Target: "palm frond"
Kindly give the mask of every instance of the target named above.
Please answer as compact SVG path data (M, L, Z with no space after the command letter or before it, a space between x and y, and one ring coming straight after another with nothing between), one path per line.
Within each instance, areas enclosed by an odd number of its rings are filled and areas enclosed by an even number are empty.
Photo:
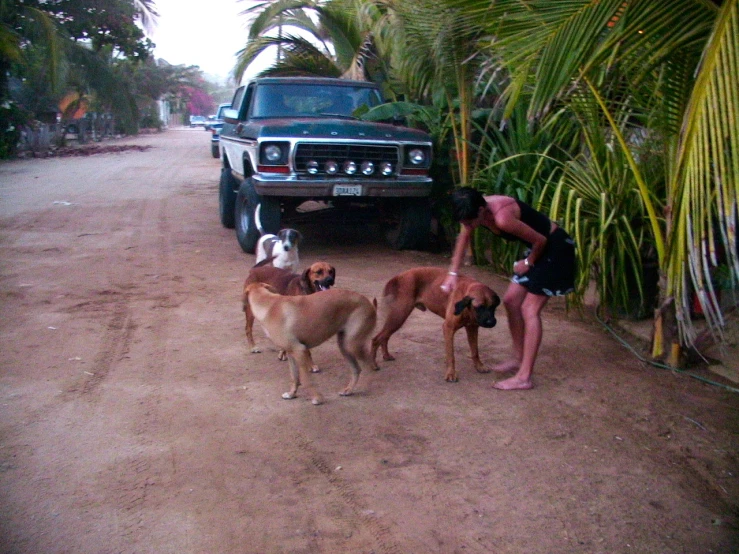
M712 270L721 263L728 265L735 285L739 274L736 228L739 196L739 100L739 76L739 0L728 0L722 5L704 55L683 124L676 164L670 185L670 194L674 201L672 207L673 224L668 237L669 255L667 292L682 301L677 303L678 322L682 340L688 344L695 338L695 331L687 312L689 289L694 288L702 302L709 327L720 337L724 323L711 279Z

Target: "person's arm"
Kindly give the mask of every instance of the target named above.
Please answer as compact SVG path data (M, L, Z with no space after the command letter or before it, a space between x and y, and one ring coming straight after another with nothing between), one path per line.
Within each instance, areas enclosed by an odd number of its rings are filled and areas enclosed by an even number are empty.
M452 291L456 288L459 270L462 264L466 250L469 245L472 228L463 224L456 241L450 264L449 272L442 285L442 289L448 292Z
M539 233L529 226L524 223L514 215L508 211L501 213L499 217L496 217L496 224L500 229L525 241L531 244L531 251L527 257L514 263L513 270L515 274L522 275L535 265L540 258L546 247L547 242L547 238Z

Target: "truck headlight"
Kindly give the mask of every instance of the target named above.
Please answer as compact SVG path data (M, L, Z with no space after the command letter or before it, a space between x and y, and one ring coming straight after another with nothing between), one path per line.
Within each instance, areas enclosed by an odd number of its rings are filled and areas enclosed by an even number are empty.
M413 165L421 165L425 163L426 159L426 154L422 149L418 148L414 148L408 152L408 161Z
M278 162L282 156L282 152L278 145L268 145L264 151L266 161L273 163Z
M266 142L261 144L260 149L260 164L269 165L287 165L288 161L289 143L285 142Z

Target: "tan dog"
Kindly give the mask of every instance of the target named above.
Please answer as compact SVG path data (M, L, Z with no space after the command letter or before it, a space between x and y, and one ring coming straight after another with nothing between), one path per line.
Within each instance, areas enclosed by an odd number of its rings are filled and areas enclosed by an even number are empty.
M388 340L404 323L415 307L425 312L426 308L444 319L443 330L446 348L446 381L454 382L458 381L454 357L454 335L461 327L465 328L475 370L481 373L489 373L480 360L478 346L478 330L480 326L490 328L496 325L495 310L500 303L500 298L491 288L468 276L460 275L456 289L451 293L445 292L440 288L448 273L445 269L433 267L417 267L398 274L387 282L384 288L382 302L388 312L382 329L372 340L372 358L376 359L377 350L381 346L384 360L395 360L388 352Z
M246 287L251 284L259 282L271 285L279 294L292 296L312 294L316 292L328 290L335 282L336 271L332 265L321 261L314 263L300 274L293 273L289 270L268 265L271 259L260 262L251 269L244 283L244 292L242 297L243 307L245 314L245 332L249 348L252 353L259 353L260 351L253 338L253 330L254 316L246 301ZM277 357L281 360L287 359L285 353L281 351ZM318 367L312 363L312 372L319 372Z
M334 289L308 296L284 296L277 294L273 288L263 283L251 283L245 289L245 301L272 341L287 352L292 378L292 388L281 396L286 399L294 398L301 383L307 387L312 397L312 403L318 405L324 401L311 382L310 369L311 361L309 349L317 346L337 334L339 349L351 367L350 383L339 393L344 396L351 395L362 369L375 369L369 353L369 340L376 323L376 308L367 298L353 291Z

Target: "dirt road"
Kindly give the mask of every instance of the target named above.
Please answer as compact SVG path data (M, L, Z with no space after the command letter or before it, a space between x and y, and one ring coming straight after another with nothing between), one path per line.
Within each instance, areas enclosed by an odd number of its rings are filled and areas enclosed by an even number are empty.
M462 332L456 341L460 383L445 383L440 318L416 311L389 344L397 359L362 377L355 397L337 396L349 374L333 340L314 350L314 359L323 370L315 379L327 402L316 408L303 396L288 402L279 397L288 387L288 370L260 329L255 333L264 353L250 355L244 342L241 285L254 257L241 253L232 232L221 227L217 213L218 162L210 157L207 133L182 129L123 141L152 148L75 158L16 161L0 164L0 547L2 553L627 553L725 553L739 549L738 508L739 397L735 393L643 364L598 325L566 314L562 303L552 302L544 317L545 333L533 391L508 393L490 388L497 376L473 371ZM337 267L337 285L376 297L389 277L414 265L446 266L449 255L390 251L371 225L312 225L305 223L301 262L326 260ZM496 328L480 332L483 361L493 364L507 354L510 342L503 312ZM476 267L468 271L502 293L506 283Z

